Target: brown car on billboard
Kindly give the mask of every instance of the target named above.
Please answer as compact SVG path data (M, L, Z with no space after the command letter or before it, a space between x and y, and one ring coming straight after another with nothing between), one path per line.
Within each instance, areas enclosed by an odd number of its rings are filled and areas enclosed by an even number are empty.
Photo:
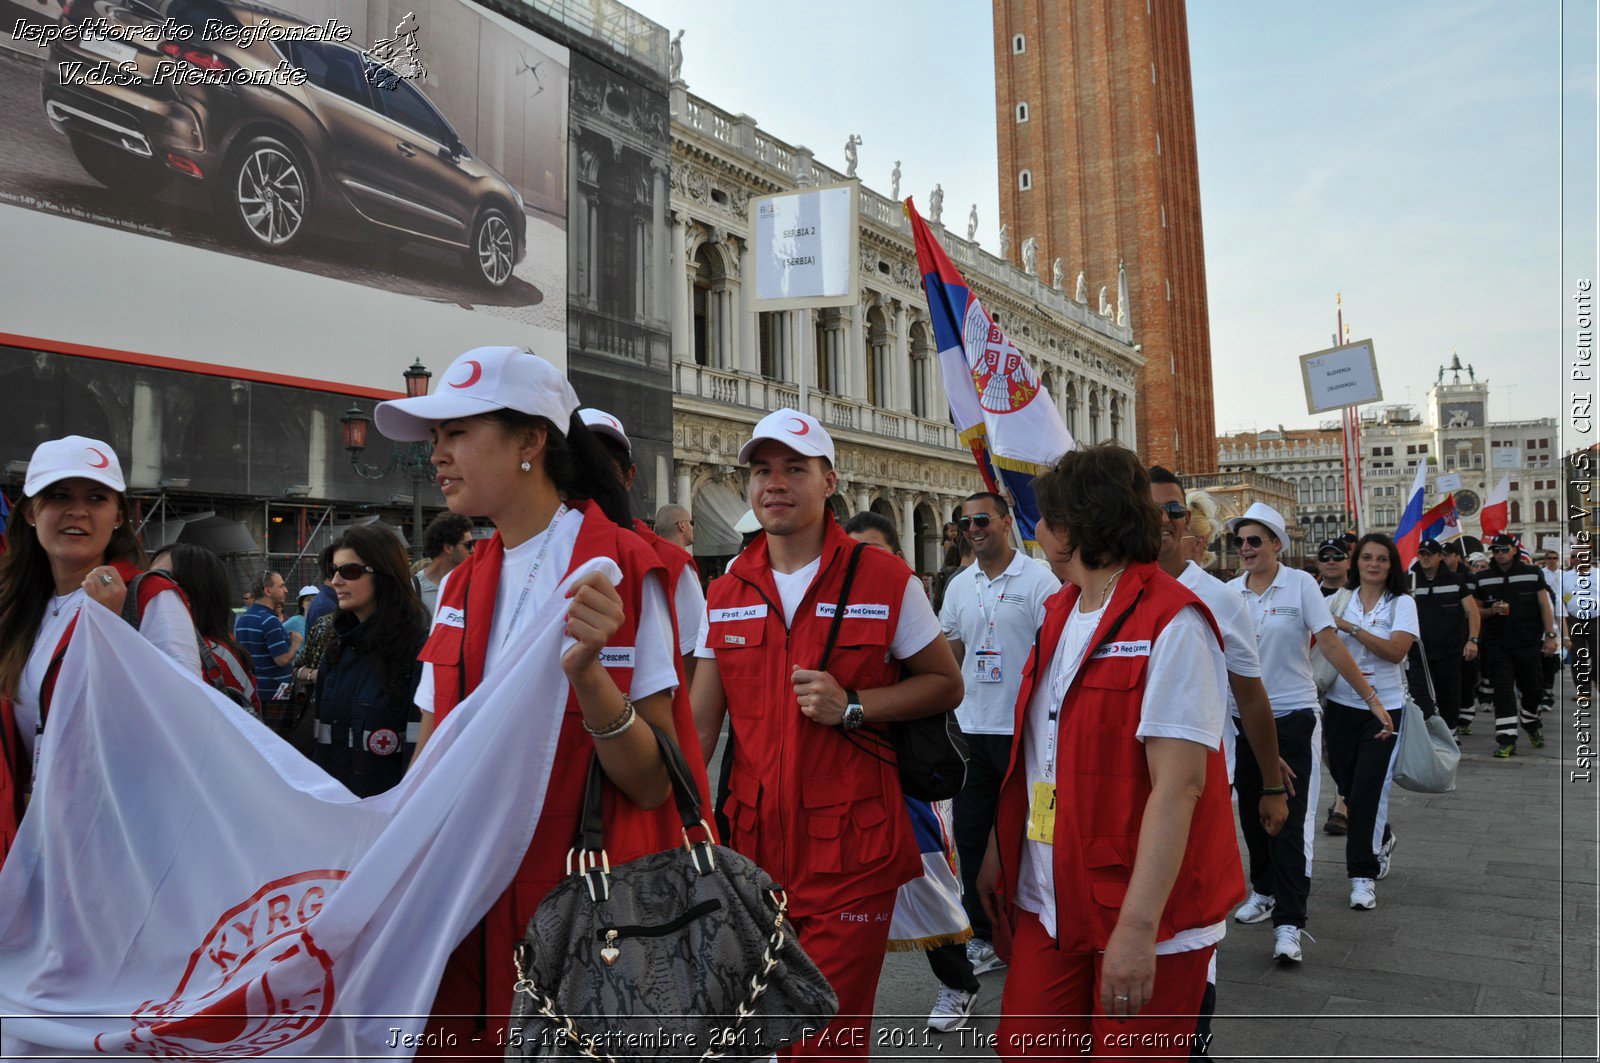
M286 250L323 222L340 218L391 238L425 241L459 250L472 278L493 288L503 287L527 251L523 196L502 175L472 155L450 124L409 80L350 44L315 37L319 30L278 10L242 0L69 0L42 76L44 112L90 176L107 187L130 196L153 197L175 180L198 181L208 192L213 208L245 244L266 251Z

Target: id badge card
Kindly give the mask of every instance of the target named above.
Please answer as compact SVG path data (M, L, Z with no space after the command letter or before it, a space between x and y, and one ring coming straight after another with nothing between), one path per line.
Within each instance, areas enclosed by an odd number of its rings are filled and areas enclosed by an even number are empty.
M1056 789L1054 783L1043 781L1035 781L1032 786L1027 835L1028 840L1053 845L1056 805Z
M975 654L975 677L978 683L999 683L1003 682L1002 652L997 650L977 650Z

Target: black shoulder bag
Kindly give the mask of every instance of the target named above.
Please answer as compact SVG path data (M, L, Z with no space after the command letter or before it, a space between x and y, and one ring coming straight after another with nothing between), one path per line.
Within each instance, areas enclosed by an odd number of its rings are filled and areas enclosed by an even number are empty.
M875 728L862 728L854 732L840 731L845 739L880 760L888 762L888 758L870 748L874 744L884 751L893 750L903 792L914 799L936 801L953 798L963 789L970 752L955 714L952 710L910 720L894 721L887 725L887 735ZM858 561L867 544L859 542L851 553L818 670L826 670L846 608Z

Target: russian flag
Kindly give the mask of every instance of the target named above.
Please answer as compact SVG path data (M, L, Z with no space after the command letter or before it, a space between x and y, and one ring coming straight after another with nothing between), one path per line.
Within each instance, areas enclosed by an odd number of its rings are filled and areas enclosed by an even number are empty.
M904 204L912 231L952 418L962 443L971 448L989 490L1003 490L1012 500L1018 530L1025 541L1032 542L1039 512L1030 481L1076 445L1060 414L1029 361L995 323L907 198Z
M1442 543L1460 538L1463 534L1453 493L1424 514L1422 518L1423 529L1419 540L1434 539Z
M1415 479L1395 533L1395 542L1400 554L1402 571L1409 569L1416 558L1423 535L1424 523L1424 500L1426 488L1428 466L1426 461L1419 461Z

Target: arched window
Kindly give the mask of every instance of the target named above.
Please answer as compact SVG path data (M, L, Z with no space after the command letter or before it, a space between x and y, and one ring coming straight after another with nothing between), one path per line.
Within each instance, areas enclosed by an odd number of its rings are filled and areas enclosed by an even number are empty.
M1011 44L1013 54L1023 54L1026 49L1025 35L1019 33L1013 36Z
M1025 102L1018 102L1015 108L1015 119L1017 123L1023 123L1029 121L1029 105Z
M1337 503L1342 501L1337 479L1330 475L1324 478L1325 495L1327 500L1332 503Z
M1512 499L1509 504L1509 519L1512 524L1520 523L1520 500Z
M1311 500L1315 503L1320 503L1324 501L1324 494L1322 482L1319 480L1315 480L1312 486L1312 495Z
M888 314L883 306L875 306L868 311L866 317L867 387L866 403L875 406L888 406L890 401L891 357Z
M1311 503L1310 479L1307 477L1301 477L1298 482L1297 495L1297 502L1303 505Z
M933 374L938 371L927 322L919 320L911 326L909 330L911 406L912 413L921 418L932 418Z
M696 269L693 281L692 305L693 353L696 364L714 368L722 366L717 354L721 346L724 324L721 313L721 295L725 288L725 279L721 274L719 258L709 244L703 244L697 251L695 257Z
M1078 421L1079 399L1078 392L1075 381L1069 379L1066 385L1063 399L1064 409L1064 418L1069 431L1076 438L1079 431Z
M1019 190L1026 191L1031 189L1032 185L1031 170L1024 169L1019 174L1018 180Z

